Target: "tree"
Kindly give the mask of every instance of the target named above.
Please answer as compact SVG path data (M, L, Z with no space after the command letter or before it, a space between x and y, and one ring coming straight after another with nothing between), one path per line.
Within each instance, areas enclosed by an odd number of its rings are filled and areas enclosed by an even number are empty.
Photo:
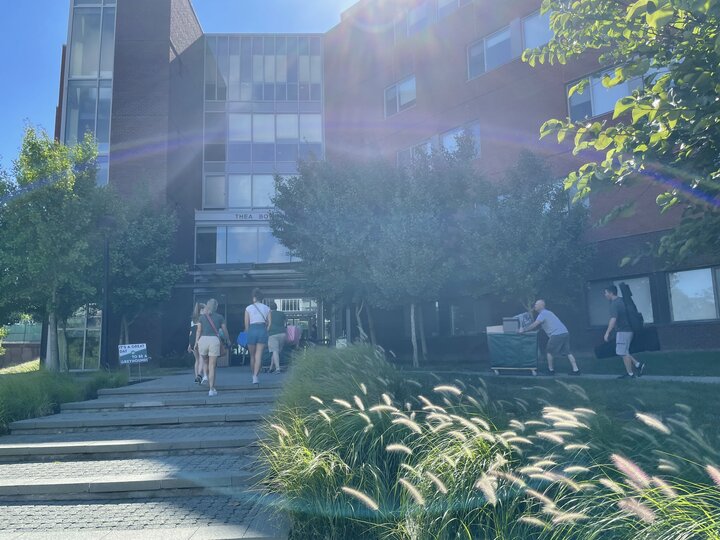
M544 136L555 134L559 142L573 136L574 151L592 150L603 153L602 159L590 160L567 177L566 186L577 186L579 196L586 196L597 182L623 184L637 178L647 178L667 189L656 200L663 211L679 204L684 209L681 225L661 239L657 252L680 260L697 253L718 251L720 244L720 103L717 97L720 86L720 0L543 0L542 11L551 11L551 25L555 36L545 47L525 52L524 58L532 65L546 61L564 63L569 58L596 50L601 65L615 67L614 74L603 77L603 86L610 87L640 78L643 84L630 95L617 100L612 121L595 122L552 119L545 123L540 133ZM569 92L581 91L588 83L584 79Z
M46 133L27 127L19 156L15 164L12 197L1 208L0 240L3 272L0 276L0 304L6 312L29 312L38 315L49 323L45 364L49 370L58 370L57 325L73 313L76 308L91 300L96 291L92 278L94 269L100 265L96 224L102 208L102 190L96 187L96 146L89 136L76 146L68 147L52 140Z
M568 304L574 301L583 285L583 277L587 272L593 249L582 239L587 216L583 205L571 202L567 193L553 175L543 160L528 152L522 152L515 167L508 170L488 208L487 230L480 241L480 252L494 254L488 270L492 292L506 301L514 301L528 309L538 296L549 298L556 304Z
M174 213L143 195L139 195L126 204L115 206L122 211L116 218L117 232L111 236L110 253L111 266L110 277L110 293L113 312L120 317L120 343L130 343L130 327L140 314L149 310L157 309L159 305L170 297L171 290L187 270L185 265L171 263L170 257L177 225L177 218Z
M300 164L299 175L287 178L276 177L276 195L273 201L275 209L271 214L270 223L274 234L293 256L300 259L300 267L305 277L307 291L324 301L363 305L370 292L369 274L372 261L367 250L378 235L379 228L386 215L386 204L399 175L397 169L381 161L361 164L349 162L309 162Z

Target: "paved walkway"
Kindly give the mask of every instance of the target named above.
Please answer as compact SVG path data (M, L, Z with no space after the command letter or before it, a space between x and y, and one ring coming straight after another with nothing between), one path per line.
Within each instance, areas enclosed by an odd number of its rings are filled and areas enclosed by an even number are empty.
M60 414L12 423L11 434L0 438L0 539L173 539L271 539L288 537L284 519L272 513L268 499L256 488L258 477L257 444L261 419L270 413L284 376L264 375L259 388L252 387L247 368L221 368L217 376L218 397L207 397L207 387L193 384L191 374L167 376L117 389L102 389L97 400L64 404Z
M491 371L451 370L421 369L408 369L407 372L412 372L433 373L439 375L468 376L468 375L495 378L519 378L534 379L541 378L545 379L582 380L586 379L595 380L614 380L618 379L621 373L619 369L618 374L589 374L583 373L578 376L572 376L568 373L558 372L553 376L551 376L541 368L535 377L527 371L516 372L510 373L501 371L499 375L496 375ZM720 377L714 376L689 376L667 375L652 375L648 374L634 379L638 382L648 381L663 382L680 382L689 383L720 384Z

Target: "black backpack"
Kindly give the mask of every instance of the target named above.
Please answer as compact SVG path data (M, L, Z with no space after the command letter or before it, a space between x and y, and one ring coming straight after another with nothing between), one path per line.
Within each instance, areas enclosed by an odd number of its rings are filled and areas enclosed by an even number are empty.
M644 320L642 315L638 310L633 300L631 291L628 285L623 282L619 286L626 311L628 322L633 331L637 333L642 331L644 327Z

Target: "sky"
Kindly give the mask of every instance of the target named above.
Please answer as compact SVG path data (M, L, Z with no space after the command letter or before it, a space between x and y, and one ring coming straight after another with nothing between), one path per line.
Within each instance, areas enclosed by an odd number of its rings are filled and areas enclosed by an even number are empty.
M67 41L70 0L0 0L0 71L4 77L0 88L0 167L8 171L18 154L24 128L28 124L42 128L52 135L59 90L61 54L62 45ZM341 12L357 0L192 0L204 32L250 32L265 33L299 32L318 33L327 31L339 22Z

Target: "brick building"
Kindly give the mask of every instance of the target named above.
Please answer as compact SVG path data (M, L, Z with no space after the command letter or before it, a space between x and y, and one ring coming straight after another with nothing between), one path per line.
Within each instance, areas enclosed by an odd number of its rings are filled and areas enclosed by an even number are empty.
M72 0L68 42L64 55L57 135L70 144L88 130L95 132L100 149L99 183L109 182L127 196L141 186L155 198L175 208L181 221L174 255L191 269L158 320L141 324L154 355L182 349L192 301L216 296L234 334L238 330L251 287L259 286L302 326L317 325L320 339L352 330L342 312L307 297L298 268L271 234L267 221L273 174L292 175L298 159L383 156L401 166L418 149L453 145L455 135L468 128L478 139L477 167L485 176L498 179L524 148L546 156L560 178L579 163L567 148L538 138L540 124L550 118L603 117L629 88L603 89L598 64L591 56L560 66L530 67L519 59L524 48L542 44L551 38L547 17L538 14L540 0L521 0L499 3L488 0L361 0L342 14L340 23L323 35L239 34L205 34L188 0ZM650 184L606 191L590 198L590 213L597 219L618 203L636 198L640 208L635 216L589 232L588 240L597 244L597 261L575 306L565 311L580 348L598 339L607 320L607 306L600 293L605 283L627 281L647 322L657 326L664 348L720 347L720 256L714 254L681 268L666 269L652 259L621 269L619 260L636 247L655 240L678 221L677 213L660 217L652 195L660 189ZM488 302L457 298L424 306L429 335L441 340L480 335L486 325L496 323L504 308ZM407 316L400 310L387 316L389 335L403 335ZM567 99L568 86L586 76L592 80L585 92Z

